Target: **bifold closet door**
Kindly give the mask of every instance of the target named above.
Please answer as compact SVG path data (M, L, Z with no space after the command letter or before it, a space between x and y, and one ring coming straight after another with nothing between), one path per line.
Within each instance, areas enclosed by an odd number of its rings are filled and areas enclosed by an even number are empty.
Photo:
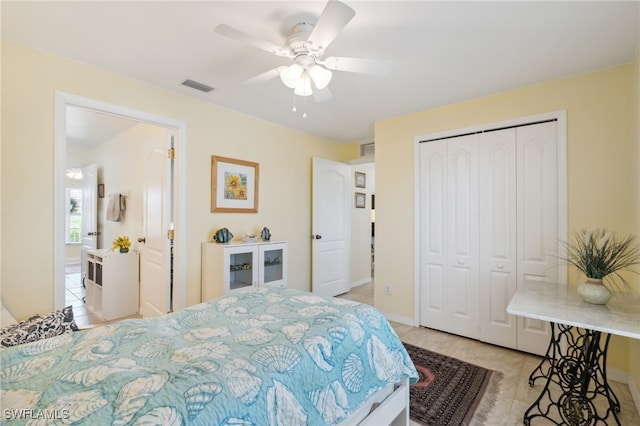
M448 143L448 184L447 221L447 282L446 286L449 312L448 319L448 332L476 339L480 338L479 313L478 241L478 135L469 135L450 139Z
M420 325L440 330L447 331L447 294L446 281L447 229L446 225L447 211L447 143L444 139L420 144L419 148L420 216L420 320Z
M479 338L478 307L478 232L477 135L469 135L438 141L426 142L420 146L420 163L421 219L420 236L422 243L420 255L421 268L420 285L420 323L425 326L473 338Z
M517 185L518 249L517 282L534 281L558 283L558 260L557 255L558 233L558 166L557 143L557 125L556 121L517 128ZM550 330L548 322L518 317L517 349L532 353L543 354L550 337Z
M506 313L506 307L517 290L516 274L517 270L516 165L516 128L482 133L479 138L479 234L480 322L480 340L490 343L508 347L515 348L517 343L517 324L516 317Z

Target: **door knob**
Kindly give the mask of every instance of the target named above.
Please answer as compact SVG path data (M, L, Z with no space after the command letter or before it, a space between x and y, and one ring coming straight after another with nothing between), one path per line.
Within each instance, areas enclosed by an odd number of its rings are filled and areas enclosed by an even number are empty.
M90 232L89 231L88 236L98 236L102 234L99 232Z
M140 243L144 243L146 242L146 238L145 237L141 237L136 240Z
M312 235L312 239L318 239L318 240L322 238L322 236L318 234L314 235Z

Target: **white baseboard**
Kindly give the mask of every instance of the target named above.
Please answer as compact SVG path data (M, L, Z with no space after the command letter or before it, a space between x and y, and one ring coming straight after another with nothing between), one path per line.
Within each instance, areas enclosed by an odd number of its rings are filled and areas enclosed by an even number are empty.
M359 286L362 285L367 284L372 282L372 278L370 277L357 281L353 282L350 284L350 288L354 288Z
M386 317L388 321L391 321L410 326L416 326L412 318L409 318L393 314L389 314L384 312L381 313Z
M607 374L607 379L626 384L630 383L629 382L629 374L621 370L615 369L607 368L606 372Z

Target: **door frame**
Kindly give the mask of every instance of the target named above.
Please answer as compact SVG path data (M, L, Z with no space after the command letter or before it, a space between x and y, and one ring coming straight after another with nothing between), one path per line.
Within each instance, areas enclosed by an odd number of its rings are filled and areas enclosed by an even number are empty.
M542 114L520 117L508 120L482 124L474 126L421 135L414 137L414 235L420 235L420 158L419 153L420 141L428 139L446 138L498 128L515 126L549 120L557 119L557 140L558 182L557 205L558 237L557 252L561 258L567 247L561 241L566 241L568 229L568 200L567 177L567 124L566 109ZM414 312L413 321L415 326L420 326L420 238L414 238ZM566 284L567 270L567 264L559 263L558 268L559 284Z
M180 153L186 153L186 123L169 118L60 91L55 91L54 141L54 213L53 217L54 227L54 257L53 261L54 283L54 309L63 309L65 302L65 221L64 208L65 174L67 150L66 114L68 106L75 106L148 124L175 130L174 148ZM186 155L177 155L174 161L173 204L174 241L173 252L174 271L173 302L174 309L178 310L186 307L186 224Z

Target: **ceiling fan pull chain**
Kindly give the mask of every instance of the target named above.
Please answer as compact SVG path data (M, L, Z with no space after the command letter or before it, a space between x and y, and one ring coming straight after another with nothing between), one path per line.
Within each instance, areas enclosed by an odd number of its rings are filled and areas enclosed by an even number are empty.
M295 92L291 92L293 93L293 105L292 112L297 112L296 103L296 97Z
M306 97L303 97L303 116L302 114L303 119L307 118L306 107Z

